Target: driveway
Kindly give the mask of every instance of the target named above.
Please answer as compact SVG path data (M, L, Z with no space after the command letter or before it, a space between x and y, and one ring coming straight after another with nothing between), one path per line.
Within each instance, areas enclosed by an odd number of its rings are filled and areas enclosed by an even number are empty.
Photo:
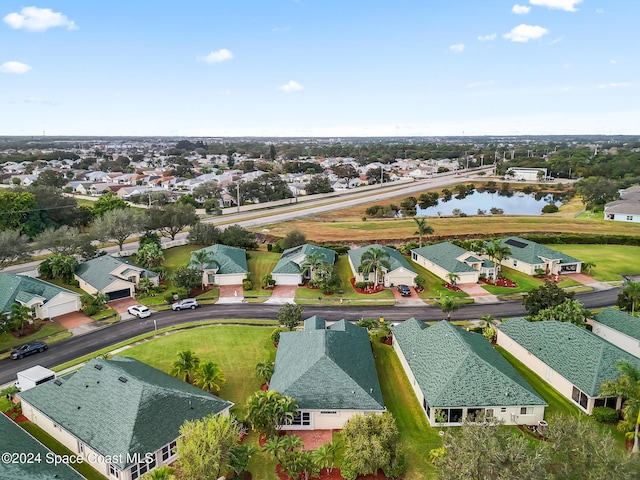
M413 287L409 287L411 291L411 296L407 297L402 296L396 287L390 287L394 297L396 306L416 306L425 305L424 300L420 299L417 293Z
M219 298L216 304L221 304L242 303L244 300L244 293L242 285L221 285L219 288Z
M73 329L93 322L93 319L81 312L74 312L63 315L54 318L53 321L68 330L72 330Z
M280 305L288 303L295 303L295 293L298 287L296 286L280 285L276 285L273 290L270 298L263 303L270 304L278 304Z
M499 303L499 300L497 296L492 294L483 288L480 284L474 283L460 283L456 285L463 291L473 298L474 303Z
M600 282L596 280L590 275L582 273L576 273L566 274L562 274L562 278L569 278L574 280L584 285L592 288L595 290L607 290L613 288L611 285L605 282Z

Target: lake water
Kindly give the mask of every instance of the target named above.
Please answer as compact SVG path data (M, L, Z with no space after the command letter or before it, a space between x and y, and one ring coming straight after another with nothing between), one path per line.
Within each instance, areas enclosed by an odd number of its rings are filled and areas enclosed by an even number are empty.
M525 194L521 192L515 192L510 196L500 195L499 193L479 192L476 191L459 200L455 195L448 201L444 201L442 197L439 200L437 206L421 209L417 206L417 211L416 216L427 216L452 215L453 209L458 209L468 215L477 215L478 209L484 210L486 215L490 215L490 208L494 208L502 209L504 214L521 215L541 215L543 207L551 202L560 205L560 199L556 198L551 194L543 196L538 195L538 200L535 194Z

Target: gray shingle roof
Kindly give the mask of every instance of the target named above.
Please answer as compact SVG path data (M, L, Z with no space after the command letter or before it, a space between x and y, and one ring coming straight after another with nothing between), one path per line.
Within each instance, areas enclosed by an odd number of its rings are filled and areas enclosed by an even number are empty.
M305 321L305 330L297 332L285 332L281 334L275 364L274 372L269 388L297 399L299 408L304 409L332 409L385 410L367 331L342 319L325 330L323 318L313 317Z
M393 327L393 334L405 357L429 405L437 407L455 407L530 406L547 405L539 395L491 345L482 335L465 331L444 320L430 327L414 318L411 318Z
M543 263L543 259L559 259L561 264L574 263L581 263L581 261L571 256L531 241L518 237L509 237L501 240L501 244L509 247L511 251L510 257L529 264L534 265ZM522 244L522 247L515 246L515 244Z
M411 251L423 257L451 273L472 272L477 272L474 268L456 258L468 252L464 249L449 242L440 243L415 249ZM482 260L476 259L471 254L466 257L472 261L480 262Z
M11 420L3 414L0 414L0 453L24 453L36 455L40 455L40 462L29 463L25 462L10 463L6 462L0 462L0 478L15 480L47 480L51 479L70 480L79 480L85 478L65 463L55 464L47 459L47 454L51 454L50 450Z
M103 255L80 264L76 269L75 274L84 281L95 288L100 291L117 280L122 280L127 281L126 279L115 276L110 273L123 264L129 265L138 269L142 269L141 277L154 278L158 276L156 273L146 269L128 260L108 255Z
M125 461L127 452L132 455L153 452L179 437L179 428L185 420L199 419L209 414L221 412L232 404L132 358L118 357L111 360L93 359L72 376L60 378L60 386L53 382L48 382L19 394L21 398L100 454L107 455L123 454ZM127 468L130 464L118 464L119 469Z
M630 362L640 368L640 360L585 329L567 322L548 321L536 322L529 322L522 318L512 318L504 321L498 328L508 336L524 348L560 374L589 396L594 397L599 396L601 383L606 380L614 380L619 377L616 368L616 361Z
M411 272L416 273L414 270L403 256L398 250L378 244L372 244L347 251L353 265L357 269L360 264L362 255L363 253L372 248L378 248L386 251L389 255L390 271L393 271L399 268L403 268Z
M305 260L307 256L314 252L324 256L324 260L328 263L332 265L335 263L336 254L334 250L310 244L304 244L304 245L293 247L284 251L272 272L276 274L301 274L302 270L301 265ZM299 263L292 260L300 257Z
M7 312L11 311L11 305L18 300L26 302L37 296L42 297L48 301L57 295L62 292L76 296L80 296L74 292L38 279L21 275L7 274L0 274L0 311Z
M600 323L636 339L640 340L640 318L632 316L627 313L610 307L598 314L594 316L594 320Z
M210 252L210 261L205 265L205 269L218 268L217 274L230 274L247 273L248 269L245 250L240 248L220 244L216 244L190 253L191 254L189 266L199 270L200 266L194 259L194 253L201 251L205 251Z

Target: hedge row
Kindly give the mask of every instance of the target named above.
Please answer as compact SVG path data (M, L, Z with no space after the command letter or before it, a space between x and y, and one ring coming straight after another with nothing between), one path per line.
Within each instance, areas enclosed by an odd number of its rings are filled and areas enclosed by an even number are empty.
M624 235L608 235L586 234L558 234L550 235L522 234L521 237L537 243L548 244L604 244L627 245L640 246L640 237Z

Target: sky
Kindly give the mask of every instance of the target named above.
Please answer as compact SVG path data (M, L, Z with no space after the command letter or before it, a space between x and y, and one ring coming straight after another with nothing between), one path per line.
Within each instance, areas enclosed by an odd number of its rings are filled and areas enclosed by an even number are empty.
M236 0L41 0L2 0L0 10L0 135L177 136L328 136L332 137L367 136L524 135L566 134L640 134L640 60L637 23L640 18L640 0Z

